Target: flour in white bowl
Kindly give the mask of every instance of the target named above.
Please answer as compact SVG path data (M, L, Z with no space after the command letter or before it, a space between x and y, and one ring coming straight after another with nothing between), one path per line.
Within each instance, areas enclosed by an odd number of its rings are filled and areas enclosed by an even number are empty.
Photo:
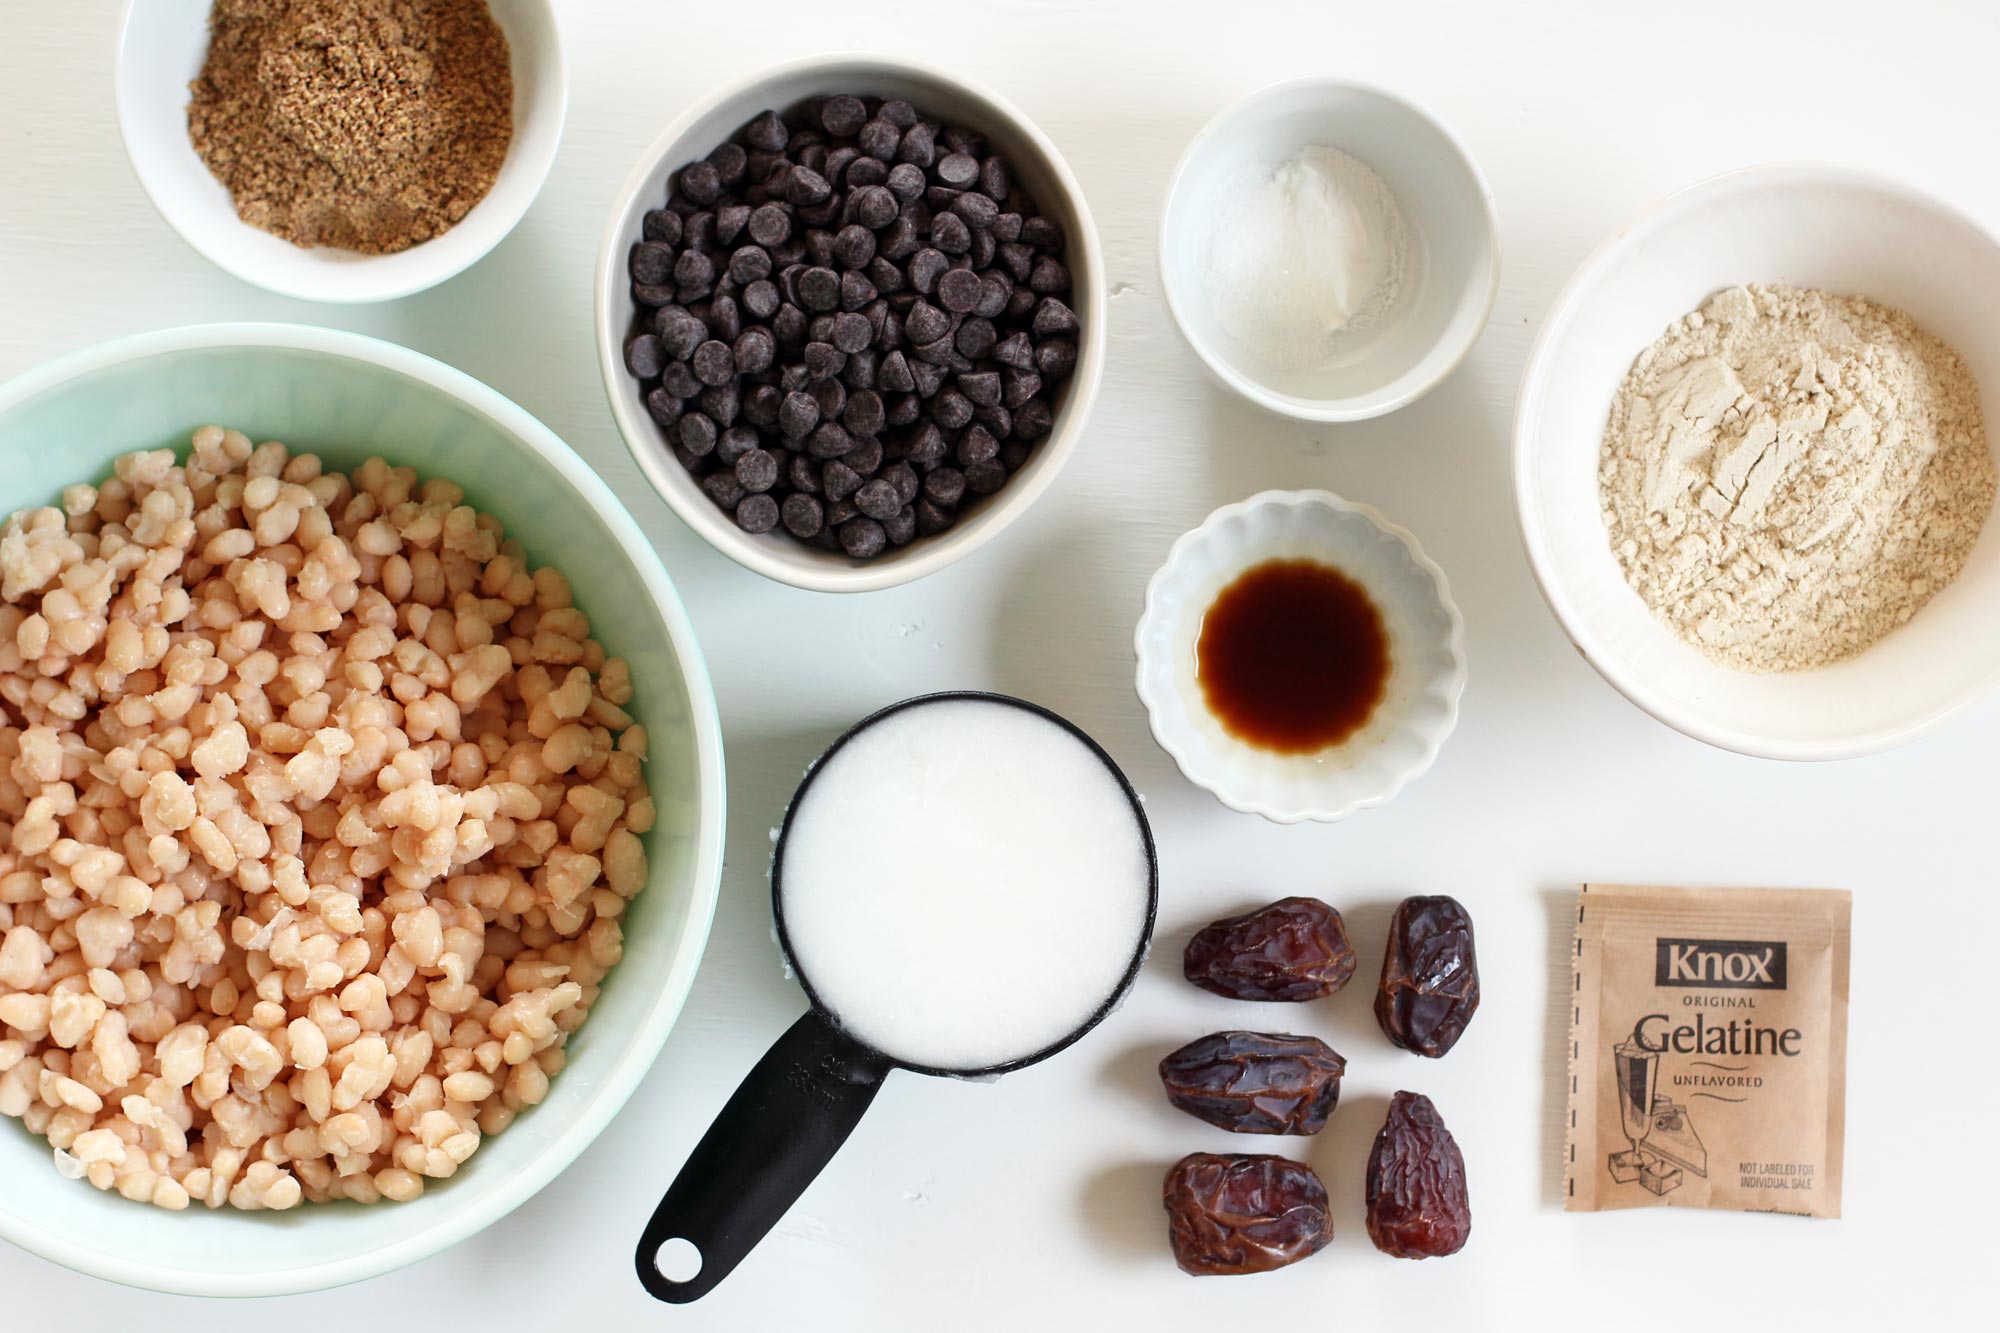
M1377 173L1345 150L1312 145L1280 163L1245 165L1225 182L1208 238L1204 273L1212 310L1224 331L1267 366L1289 369L1312 368L1335 359L1350 335L1366 333L1382 322L1401 294L1409 247L1408 227L1395 196Z
M1604 517L1616 558L1648 608L1681 638L1723 665L1759 673L1813 669L1859 653L1907 621L1960 573L1995 501L1996 476L1974 380L1957 353L1899 311L1861 298L1792 287L1755 285L1724 290L1669 328L1633 365L1612 405L1602 447L1600 481Z

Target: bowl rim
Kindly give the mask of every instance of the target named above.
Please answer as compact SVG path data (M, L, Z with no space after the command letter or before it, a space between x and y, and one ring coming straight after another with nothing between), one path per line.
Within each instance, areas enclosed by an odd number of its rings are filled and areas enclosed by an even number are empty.
M1189 781L1213 794L1226 807L1283 824L1340 822L1357 811L1386 804L1433 766L1444 744L1455 730L1468 675L1463 616L1451 594L1446 573L1424 550L1413 533L1390 520L1372 506L1323 489L1270 489L1217 509L1175 541L1166 558L1147 583L1143 610L1132 639L1137 663L1136 690L1145 707L1152 736ZM1228 774L1201 769L1184 747L1171 740L1161 721L1170 702L1156 698L1147 681L1154 658L1147 646L1150 630L1167 612L1161 594L1167 579L1193 549L1210 540L1224 521L1254 509L1269 507L1306 507L1315 505L1355 515L1401 543L1417 566L1429 576L1437 601L1450 623L1445 643L1451 660L1443 725L1429 738L1418 761L1397 773L1381 791L1337 805L1286 808L1226 791Z
M1223 106L1194 134L1172 169L1155 226L1155 266L1166 305L1178 333L1216 380L1259 408L1296 420L1330 424L1367 420L1399 410L1429 393L1465 362L1485 331L1497 300L1502 260L1496 202L1488 180L1464 141L1439 117L1410 98L1368 81L1340 77L1307 75L1268 83ZM1489 278L1479 318L1469 326L1461 344L1432 374L1392 397L1370 406L1356 406L1357 396L1306 401L1279 395L1221 360L1192 330L1168 268L1164 239L1186 170L1200 148L1218 135L1224 125L1260 103L1300 90L1357 94L1393 105L1432 127L1447 142L1478 188ZM1442 337L1432 347L1449 346Z
M241 250L207 244L182 225L181 210L158 192L148 169L142 166L131 126L139 113L128 97L125 71L130 52L132 20L139 6L152 0L122 0L115 26L111 81L116 125L128 164L155 212L184 243L218 268L245 283L282 296L332 305L358 305L394 300L424 291L458 275L486 256L515 229L539 197L556 160L567 121L569 79L558 8L551 0L526 0L546 14L553 82L550 92L553 122L548 151L538 161L524 160L525 173L532 178L532 187L524 192L517 210L493 227L490 237L464 247L462 252L438 251L449 257L416 270L401 282L369 281L364 275L372 260L388 256L362 256L321 278L315 270L297 269L302 281L284 266L268 271L261 264L244 264ZM510 72L518 62L510 44ZM424 249L421 245L395 253L405 254Z
M571 1164L614 1118L645 1077L681 1013L708 940L719 895L726 814L726 786L720 721L711 680L689 617L660 559L631 516L586 462L539 420L496 390L456 368L401 345L346 331L273 322L235 322L186 326L127 335L59 356L0 385L0 414L84 374L170 352L236 347L293 349L372 364L424 383L487 418L555 467L597 513L632 562L659 609L688 692L701 806L697 826L690 916L648 1011L578 1117L551 1133L541 1152L511 1177L498 1178L482 1202L405 1241L346 1258L262 1274L195 1273L90 1249L49 1237L23 1215L0 1206L0 1239L79 1272L169 1294L234 1297L287 1295L333 1287L384 1274L442 1251L493 1224L538 1192Z
M1932 733L2000 686L2000 660L1992 664L1983 678L1941 702L1883 726L1816 739L1786 739L1715 722L1653 690L1644 680L1611 658L1583 612L1554 580L1554 562L1534 485L1541 454L1531 424L1541 416L1552 350L1573 324L1582 298L1611 260L1665 224L1717 198L1749 190L1812 183L1865 189L1916 207L1965 228L2000 250L2000 238L1965 212L1927 192L1873 171L1828 162L1788 159L1746 165L1703 177L1659 198L1594 246L1554 298L1528 355L1517 396L1512 428L1512 465L1518 532L1534 581L1569 641L1594 671L1641 710L1692 739L1754 758L1793 761L1826 761L1860 757L1891 749Z
M681 110L642 152L616 192L599 250L593 315L601 381L622 441L649 483L688 527L717 551L754 573L808 591L846 593L883 590L928 576L988 544L1014 523L1050 488L1078 447L1101 386L1110 316L1105 261L1096 225L1082 187L1054 142L1016 104L984 84L928 62L865 51L841 50L803 56L760 68L720 86ZM1077 223L1067 241L1084 252L1094 317L1085 321L1069 399L1039 447L1044 462L1030 478L1016 477L987 502L987 521L975 531L957 527L922 541L913 554L888 562L842 565L811 560L782 546L762 543L745 533L692 485L656 439L652 419L625 401L620 392L628 378L623 364L621 299L628 301L621 240L647 180L701 119L779 79L843 69L882 73L949 87L991 107L1040 152Z

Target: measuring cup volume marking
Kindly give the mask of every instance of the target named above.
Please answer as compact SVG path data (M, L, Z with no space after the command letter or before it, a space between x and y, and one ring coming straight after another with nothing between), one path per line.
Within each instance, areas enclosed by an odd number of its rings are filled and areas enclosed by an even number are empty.
M771 868L773 907L781 950L812 1005L753 1067L684 1165L643 1231L635 1262L641 1282L659 1300L682 1303L697 1299L722 1281L789 1209L854 1129L891 1069L951 1077L994 1077L1050 1057L1077 1040L1117 1007L1144 959L1157 905L1157 857L1140 801L1110 757L1080 729L1045 708L1003 695L957 691L910 699L880 711L848 730L808 771L785 816ZM1107 901L1096 928L1106 956L1079 970L1073 1020L1031 996L1021 1002L1031 1013L1017 1049L998 1049L987 1039L969 1061L943 1058L952 1049L864 1013L846 959L799 934L821 929L818 911L787 910L787 853L795 855L793 892L843 892L843 880L815 869L809 860L847 835L864 836L869 819L897 820L889 766L917 762L931 778L925 814L938 836L976 840L980 803L1004 788L1017 822L1005 831L1006 845L987 849L1027 902L1015 916L1034 916L1034 894L1074 892L1051 880L1082 869L1093 892L1130 894L1129 902ZM902 865L873 866L862 893L922 893L898 900L903 914L918 919L901 943L935 932L940 950L958 945L967 904L952 901L953 867L924 864L915 851ZM655 1259L663 1243L686 1240L700 1253L700 1270L682 1281L663 1275ZM1001 1014L1014 997L998 989L998 970L982 978L974 959L965 982L988 1013ZM908 952L897 948L859 969L891 971ZM1128 868L1130 883L1104 884L1109 868ZM868 798L858 806L841 803L857 781ZM968 740L977 748L962 768L952 766ZM979 895L979 910L994 911L994 895ZM863 1021L842 1026L844 1006Z

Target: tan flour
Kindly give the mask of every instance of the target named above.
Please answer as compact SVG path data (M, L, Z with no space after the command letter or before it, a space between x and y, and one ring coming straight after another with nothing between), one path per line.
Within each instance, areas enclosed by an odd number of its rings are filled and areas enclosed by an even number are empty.
M1727 666L1761 672L1808 670L1860 652L1908 620L1960 571L1994 503L1996 476L1981 417L1977 387L1958 355L1899 311L1859 298L1797 288L1755 285L1724 290L1674 325L1636 360L1611 407L1599 476L1605 524L1625 576L1653 612L1686 642Z

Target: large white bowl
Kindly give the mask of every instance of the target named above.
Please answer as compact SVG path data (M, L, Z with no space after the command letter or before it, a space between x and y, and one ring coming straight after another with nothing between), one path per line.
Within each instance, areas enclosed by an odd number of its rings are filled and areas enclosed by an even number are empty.
M287 296L332 303L374 302L409 295L449 278L481 258L515 226L536 197L554 161L565 117L567 85L559 32L550 0L489 0L493 16L508 42L514 87L512 140L494 185L460 222L442 235L394 254L372 255L328 247L302 248L240 221L229 193L192 149L187 126L189 87L207 59L209 4L202 0L126 0L119 27L114 86L119 127L134 171L161 216L199 253L242 280Z
M127 338L69 355L0 387L0 514L51 501L64 484L104 475L114 456L137 448L182 447L200 423L226 423L354 467L372 454L462 483L472 504L499 517L535 561L563 569L606 649L629 660L636 689L631 711L650 733L648 777L661 817L647 837L650 880L625 917L625 957L606 979L599 1002L566 1047L571 1058L544 1101L487 1142L457 1174L410 1203L306 1205L286 1213L153 1209L57 1175L48 1142L0 1116L0 1237L79 1271L161 1291L216 1296L274 1295L332 1286L373 1276L432 1254L497 1220L556 1177L610 1121L651 1065L686 997L707 937L719 881L724 815L723 752L710 682L688 618L651 546L605 484L547 428L491 388L418 353L351 333L252 323L179 329Z
M1162 210L1158 250L1163 292L1176 325L1214 379L1267 411L1306 420L1338 423L1369 418L1400 408L1429 391L1466 357L1487 322L1498 290L1499 260L1496 217L1490 190L1466 148L1440 121L1401 97L1351 81L1311 78L1280 83L1253 93L1220 112L1193 138L1174 172ZM1211 222L1242 167L1273 165L1312 145L1341 148L1371 167L1395 195L1409 227L1410 249L1403 293L1378 330L1335 364L1304 369L1271 367L1225 332L1210 306L1203 267L1212 247Z
M645 151L620 191L599 253L595 323L601 371L614 418L633 457L650 482L686 524L723 554L757 573L810 591L855 592L895 586L934 572L993 540L1047 490L1077 446L1103 374L1108 316L1105 269L1096 229L1080 187L1052 142L1024 114L996 93L927 65L859 54L835 54L795 60L723 88L683 112ZM1060 223L1068 242L1063 258L1072 276L1071 301L1081 323L1076 369L1055 400L1053 427L998 494L965 502L953 527L866 562L808 547L781 530L755 536L744 531L702 491L696 480L677 462L622 360L635 309L627 267L629 252L642 235L643 214L666 203L668 179L683 166L703 158L763 110L787 111L811 96L842 93L908 99L921 111L983 133L1045 215Z
M1610 403L1633 360L1674 322L1720 288L1755 282L1793 284L1864 296L1907 311L1919 324L1957 349L1979 382L1990 445L2000 438L2000 244L1963 214L1905 187L1839 167L1795 164L1751 168L1715 177L1671 196L1599 246L1560 294L1529 359L1515 420L1515 479L1523 541L1544 597L1586 660L1635 704L1692 737L1742 753L1782 759L1834 759L1883 750L1930 731L2000 682L2000 525L1989 521L1962 574L1907 624L1854 658L1804 674L1760 675L1720 666L1681 641L1649 612L1623 575L1609 544L1599 502L1598 461Z
M1429 768L1455 726L1466 676L1462 621L1442 570L1426 556L1414 536L1370 508L1322 490L1268 491L1217 510L1199 527L1181 537L1147 587L1145 609L1135 633L1137 688L1156 740L1188 778L1233 809L1283 823L1338 821L1359 810L1384 804ZM1197 649L1205 614L1220 592L1246 570L1273 559L1306 559L1334 566L1363 586L1382 616L1389 647L1390 672L1383 699L1360 730L1338 745L1314 754L1292 755L1260 751L1230 736L1203 703Z

